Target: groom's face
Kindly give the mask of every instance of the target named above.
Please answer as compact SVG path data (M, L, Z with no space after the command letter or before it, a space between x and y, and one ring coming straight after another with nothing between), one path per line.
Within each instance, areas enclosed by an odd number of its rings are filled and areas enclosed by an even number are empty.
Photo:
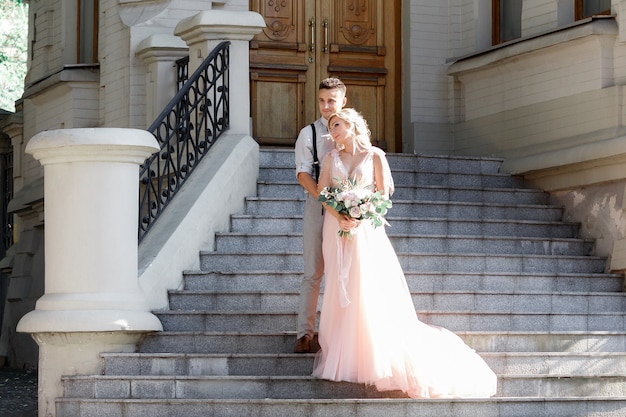
M320 89L318 102L321 115L326 119L332 114L337 112L342 109L346 102L346 98L340 89Z

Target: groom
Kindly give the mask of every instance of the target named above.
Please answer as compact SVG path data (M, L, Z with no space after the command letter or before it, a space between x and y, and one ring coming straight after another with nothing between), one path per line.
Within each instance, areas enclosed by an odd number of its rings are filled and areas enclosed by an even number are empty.
M346 103L346 87L343 82L336 78L326 78L319 83L318 102L321 117L312 124L301 129L295 144L295 153L296 173L299 184L304 188L306 196L303 224L304 276L301 283L297 324L297 340L294 349L294 353L308 353L318 350L317 344L313 342L318 299L324 268L322 253L322 241L323 209L318 200L317 182L320 168L324 158L329 151L334 148L334 144L329 135L328 126L328 117L334 113L340 111Z

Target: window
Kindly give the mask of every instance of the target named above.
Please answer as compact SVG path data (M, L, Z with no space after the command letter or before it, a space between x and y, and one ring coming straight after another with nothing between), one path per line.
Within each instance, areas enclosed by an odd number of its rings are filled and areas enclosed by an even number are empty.
M97 53L98 49L98 0L77 0L77 8L78 12L77 25L77 63L96 63L98 59Z
M522 36L522 0L492 0L492 44L495 45L515 39ZM574 17L576 21L596 15L607 15L611 13L611 0L569 0L572 2L567 5L559 4L559 12L564 13L564 19L559 18L559 24L571 22L572 14L571 7L574 7Z
M575 16L576 20L578 20L593 16L594 15L607 15L611 13L611 0L575 0Z
M492 43L495 45L521 37L522 0L493 0L492 3L493 27L492 32Z

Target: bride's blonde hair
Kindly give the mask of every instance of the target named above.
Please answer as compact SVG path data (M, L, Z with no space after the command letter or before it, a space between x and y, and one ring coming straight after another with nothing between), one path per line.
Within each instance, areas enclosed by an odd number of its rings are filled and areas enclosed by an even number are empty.
M371 133L366 121L359 112L352 108L345 108L333 114L328 118L329 123L334 117L339 118L350 125L354 132L354 152L368 149L372 146L371 141Z

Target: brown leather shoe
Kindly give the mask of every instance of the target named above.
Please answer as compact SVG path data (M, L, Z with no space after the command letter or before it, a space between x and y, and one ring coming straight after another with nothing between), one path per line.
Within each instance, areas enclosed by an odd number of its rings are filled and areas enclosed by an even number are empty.
M318 337L316 336L314 336L311 341L310 345L311 349L310 348L311 353L315 353L319 351L321 348L320 344L319 346Z
M310 353L311 349L312 339L310 335L307 334L297 339L296 344L294 348L294 353Z

